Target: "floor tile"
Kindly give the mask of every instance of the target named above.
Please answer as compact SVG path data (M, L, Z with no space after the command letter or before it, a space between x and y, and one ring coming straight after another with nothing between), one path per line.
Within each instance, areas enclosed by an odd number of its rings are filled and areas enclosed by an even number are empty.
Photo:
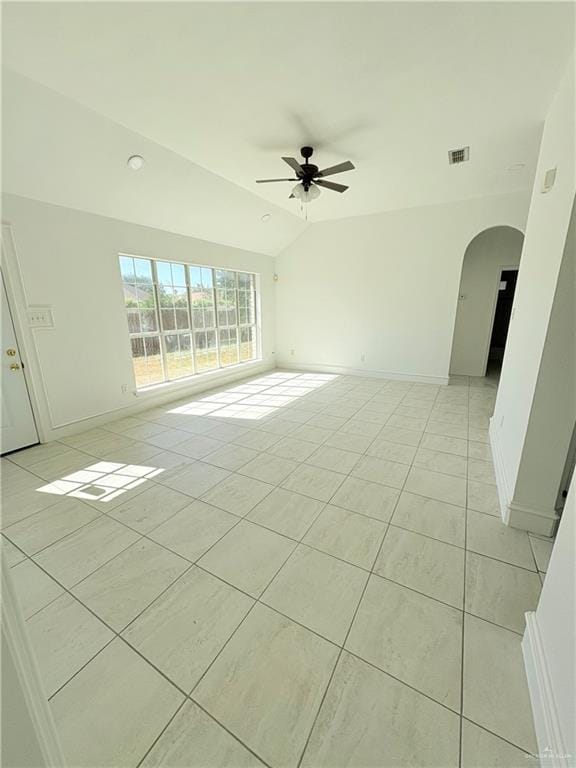
M302 464L282 483L282 487L311 497L321 501L329 501L345 479L345 475L340 473L307 464Z
M522 634L525 628L525 612L536 610L541 590L541 581L536 573L469 552L466 563L466 611L480 617Z
M135 767L183 700L183 696L119 638L111 643L72 679L51 701L56 728L69 765L99 768L116 766Z
M492 458L490 446L488 444L470 441L468 444L468 454L469 458L479 459L485 461L492 461Z
M489 434L488 429L476 428L471 425L470 424L468 438L470 441L481 442L489 445Z
M193 567L146 609L123 634L124 638L182 689L189 692L201 677L253 605L253 600L229 585L200 569Z
M343 433L371 439L371 441L377 436L381 428L379 424L373 424L366 421L355 418L350 420L336 433L334 433L334 438L341 433Z
M525 768L530 764L534 765L535 761L528 754L467 720L462 721L462 768Z
M493 466L491 461L489 462L476 459L470 459L468 462L468 476L472 481L483 482L492 485L496 485L496 480Z
M548 567L554 544L554 540L550 539L546 540L537 536L531 536L529 537L538 569L541 572L546 573Z
M404 488L406 491L448 503L463 507L466 505L466 480L462 478L447 475L417 467L412 467L408 475Z
M378 437L384 440L412 446L418 446L422 438L422 432L386 425L380 430Z
M25 620L64 593L64 589L34 563L30 560L26 560L10 568L10 575Z
M346 509L373 517L386 522L390 520L395 506L399 497L399 492L391 487L354 477L348 477L342 484L331 500L332 504Z
M213 487L230 475L230 472L203 462L196 462L182 467L178 467L171 471L157 477L157 481L161 484L196 498L200 497Z
M232 471L236 471L258 456L258 452L252 449L234 444L229 444L204 457L203 462Z
M468 437L468 429L467 425L452 424L442 421L434 420L430 419L427 423L425 429L426 433L462 439L466 440Z
M317 448L317 444L307 441L290 437L283 438L269 449L269 453L284 458L300 462L305 461Z
M409 467L405 464L378 458L374 456L363 456L352 471L352 475L368 481L380 483L395 488L402 488L408 474Z
M25 554L18 549L12 542L3 535L0 535L0 557L5 560L9 568L11 568L18 563L26 559Z
M443 452L463 457L467 457L467 441L463 439L432 434L425 434L421 443L421 447L425 449Z
M12 542L29 555L34 554L99 517L99 513L89 506L80 501L69 499L64 499L57 503L4 529L4 533Z
M39 492L35 489L45 485L45 481L35 478L34 484L35 488L25 488L14 493L8 493L2 488L1 519L2 530L4 530L9 526L26 518L59 502L62 498L52 494Z
M155 485L148 488L138 495L121 504L108 513L111 517L143 534L149 533L191 502L191 497L165 486Z
M50 697L109 642L114 638L114 633L108 628L74 598L66 593L62 595L38 612L27 621L27 629L43 683L46 695Z
M469 479L467 486L467 507L476 511L495 516L500 518L500 508L497 490L494 486L479 482L473 481Z
M319 444L324 443L334 432L329 429L313 426L306 424L302 424L290 434L294 438L300 439Z
M337 644L341 645L349 628L367 579L367 573L349 564L301 544L284 565L260 600Z
M221 726L194 703L189 700L181 709L141 764L141 768L206 768L214 768L218 766L228 766L232 768L263 768L264 764Z
M457 768L459 752L459 719L457 715L364 662L344 652L339 662L302 761L302 768L330 768L400 766L407 768Z
M180 453L194 459L200 459L209 454L224 446L223 442L214 439L205 435L194 435L193 437L189 437L187 441L181 442L173 447L174 452Z
M337 658L338 649L330 643L262 605L256 605L194 692L194 698L247 745L271 765L296 766L305 744ZM228 695L221 696L224 685Z
M150 533L149 537L158 543L190 561L195 561L200 557L235 525L238 521L238 517L197 499Z
M150 541L140 540L125 550L74 587L72 593L118 633L190 566L189 562Z
M292 552L297 543L265 528L246 521L241 521L199 560L199 565L222 579L255 597L259 597L270 581Z
M269 448L280 440L280 436L272 433L259 430L251 430L243 435L234 438L233 442L239 445L258 451L267 451Z
M464 637L464 685L463 714L472 721L530 753L536 753L538 749L534 732L530 700L526 678L520 636L510 631L472 616L466 615Z
M504 524L499 518L469 510L467 517L467 548L471 551L531 570L536 570L535 562L527 532L516 529Z
M400 444L377 438L366 451L367 455L374 456L378 458L411 465L417 449L413 446Z
M420 448L415 456L413 464L417 467L441 473L452 475L463 478L467 477L467 458L457 455L425 448Z
M346 474L350 472L360 459L360 455L356 453L338 448L327 446L320 446L307 460L308 464Z
M367 569L371 568L387 528L386 524L377 520L329 504L322 512L303 539L304 543L353 564Z
M139 538L138 534L115 521L105 517L101 517L52 545L35 556L36 562L44 568L68 589L118 554Z
M273 485L237 474L231 474L203 496L203 501L225 510L237 516L242 517L249 513L255 506L273 490Z
M464 572L464 550L410 531L390 526L385 538L374 569L376 573L462 610L463 600Z
M406 492L402 492L391 521L393 525L426 535L456 546L463 547L465 538L465 509L454 505Z
M312 498L280 488L276 488L268 495L248 514L246 519L250 520L291 538L300 540L324 507L324 503Z
M274 485L281 483L298 465L295 461L276 456L262 453L258 455L246 464L239 470L240 474Z
M347 649L455 711L460 711L461 656L462 646L462 612L438 602L392 582L373 575L370 580L346 643Z

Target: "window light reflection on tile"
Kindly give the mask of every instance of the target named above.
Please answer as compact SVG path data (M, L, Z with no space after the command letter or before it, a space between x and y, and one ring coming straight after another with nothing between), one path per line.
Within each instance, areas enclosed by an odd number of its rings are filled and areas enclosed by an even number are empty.
M272 415L280 409L289 405L298 403L299 398L312 393L317 389L338 378L338 374L303 374L283 372L276 372L251 381L246 384L237 385L186 404L180 404L166 412L173 414L256 420Z
M82 499L108 502L125 492L135 488L164 471L160 468L111 462L98 462L37 489L40 492L73 497Z

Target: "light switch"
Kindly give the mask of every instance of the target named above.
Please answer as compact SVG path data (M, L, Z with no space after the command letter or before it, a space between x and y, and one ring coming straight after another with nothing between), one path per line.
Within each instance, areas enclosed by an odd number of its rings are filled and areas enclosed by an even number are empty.
M52 310L49 306L34 306L28 308L27 313L28 323L31 328L54 328L54 320Z

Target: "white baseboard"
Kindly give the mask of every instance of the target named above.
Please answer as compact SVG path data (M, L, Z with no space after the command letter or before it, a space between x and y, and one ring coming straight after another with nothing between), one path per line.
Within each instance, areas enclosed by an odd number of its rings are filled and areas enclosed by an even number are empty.
M509 526L549 537L554 533L558 518L557 513L552 509L538 509L519 504L513 500L513 486L508 475L498 439L498 433L494 425L493 419L490 420L489 435L490 443L496 478L496 483L502 520Z
M491 417L489 428L489 438L496 479L496 483L502 520L507 524L509 523L509 506L512 495L511 490L511 485L507 473L493 420Z
M310 372L327 373L365 377L371 377L412 382L439 385L447 385L450 377L446 376L427 375L377 370L367 369L358 369L335 364L316 364L298 363L293 361L277 360L277 367L287 370Z
M572 756L566 754L565 748L559 721L547 662L538 624L537 614L533 612L525 613L526 621L526 628L522 643L523 654L539 752L538 756L541 760L541 764L551 768L568 768L574 764Z

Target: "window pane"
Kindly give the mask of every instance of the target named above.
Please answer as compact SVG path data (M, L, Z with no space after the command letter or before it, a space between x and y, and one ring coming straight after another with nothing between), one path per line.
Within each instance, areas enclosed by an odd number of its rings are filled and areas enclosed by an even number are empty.
M135 269L136 277L136 281L151 284L152 282L152 277L151 264L150 260L146 259L134 258Z
M154 309L156 305L154 290L152 286L140 285L137 288L138 302L140 309Z
M194 291L202 291L202 285L201 268L192 266L189 268L190 282L191 289L194 293Z
M216 270L216 284L217 288L224 289L234 289L236 286L236 273L232 271L226 270Z
M184 265L174 263L171 265L172 269L172 281L173 285L178 286L186 286L185 271Z
M119 256L120 263L120 267L122 279L127 282L135 282L135 276L133 259L130 257Z
M140 315L142 330L144 332L153 332L158 331L157 319L156 310L141 310Z
M185 376L190 376L193 372L190 337L190 334L168 334L164 338L166 348L167 376L170 379L176 379Z
M175 330L176 326L175 313L173 309L166 309L162 308L161 311L162 323L162 327L164 331L168 331Z
M140 316L137 308L127 308L127 313L129 333L141 333Z
M168 286L172 284L172 278L171 273L170 264L166 262L156 261L156 269L158 281L159 284Z
M240 329L240 360L243 361L251 360L256 358L256 327L248 327Z
M250 290L252 285L252 275L249 273L238 272L238 288L246 290Z
M196 368L197 372L210 370L218 367L216 340L216 331L208 331L206 332L195 332L195 352Z
M202 285L204 289L213 289L213 270L208 268L202 268L201 273L202 271Z
M159 337L148 337L146 338L136 337L131 339L132 354L136 383L138 387L140 387L163 381L164 377L161 359Z
M161 307L174 307L174 293L171 286L158 285L159 299Z
M223 366L231 365L238 362L237 331L234 327L229 329L222 329L219 331L220 351L220 364Z

